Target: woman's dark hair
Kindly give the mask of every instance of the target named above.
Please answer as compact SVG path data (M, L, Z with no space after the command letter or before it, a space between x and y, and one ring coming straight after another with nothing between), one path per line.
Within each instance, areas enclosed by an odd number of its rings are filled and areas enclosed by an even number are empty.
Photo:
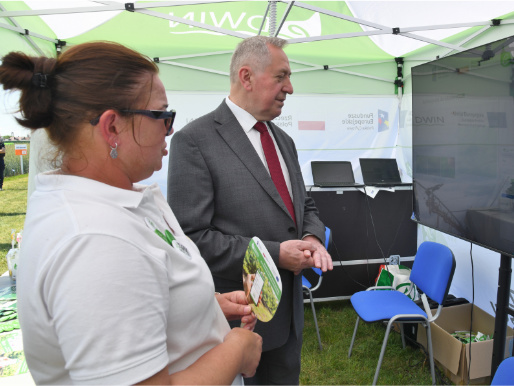
M158 73L158 68L149 58L120 44L109 42L93 42L76 45L68 49L57 58L41 57L31 57L21 52L11 52L3 57L0 67L0 82L5 90L20 90L19 110L23 118L16 118L20 125L30 129L46 128L51 141L59 148L60 152L65 152L72 147L80 126L92 120L108 109L122 110L136 108L139 101L150 97L141 90L146 86L151 91L152 75Z

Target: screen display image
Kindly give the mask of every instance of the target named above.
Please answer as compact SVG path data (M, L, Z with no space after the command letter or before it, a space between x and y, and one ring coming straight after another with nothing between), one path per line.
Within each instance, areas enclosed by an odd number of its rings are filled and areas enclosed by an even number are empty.
M514 36L430 62L412 68L412 119L414 206L415 220L424 225L478 244L507 255L514 256L514 58Z

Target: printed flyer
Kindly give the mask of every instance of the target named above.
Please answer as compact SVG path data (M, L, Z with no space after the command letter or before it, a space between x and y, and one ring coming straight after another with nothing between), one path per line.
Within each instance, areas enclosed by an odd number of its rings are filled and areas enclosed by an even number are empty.
M272 319L278 307L281 298L282 290L282 284L280 275L276 266L263 243L258 237L253 237L250 242L245 254L243 265L243 281L245 293L254 313L259 320L266 322Z

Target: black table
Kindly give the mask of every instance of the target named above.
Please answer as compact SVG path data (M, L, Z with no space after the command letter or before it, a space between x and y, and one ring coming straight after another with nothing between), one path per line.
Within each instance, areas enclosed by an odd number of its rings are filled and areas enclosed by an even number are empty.
M334 262L334 270L323 275L323 284L312 294L316 301L347 299L353 294L374 284L381 264L387 264L390 255L399 255L401 264L411 268L417 249L417 224L411 220L412 212L412 186L395 186L394 191L380 190L374 198L367 196L361 189L352 187L338 188L321 188L308 186L307 190L316 203L320 218L332 231L333 244L330 252ZM316 282L316 275L307 270L303 273L312 282Z

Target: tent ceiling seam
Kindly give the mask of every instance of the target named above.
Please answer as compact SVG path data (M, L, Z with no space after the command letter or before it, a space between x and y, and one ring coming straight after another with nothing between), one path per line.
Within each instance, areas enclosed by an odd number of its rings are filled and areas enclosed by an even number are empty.
M425 26L413 27L401 28L402 33L403 32L424 31L441 29L464 28L469 28L479 26L491 26L491 20L486 20L488 21L474 22L463 23L453 24L447 24L435 25Z
M362 19L360 19L346 15L331 11L325 9L299 2L296 2L295 5L299 7L331 16L341 19L357 23L363 25L381 30L391 29L390 28L379 24L370 22ZM285 2L284 0L280 2Z
M400 35L425 42L444 47L453 49L459 51L464 51L465 49L456 45L455 45L432 39L423 37L415 34L408 33L404 34L405 33L400 33Z
M477 31L471 35L465 38L457 44L460 46L462 46L475 38L480 35L484 32L488 30L492 26L486 26L481 29ZM441 57L445 57L449 55L455 51L453 50L449 50L448 52L442 55L441 56Z
M158 62L161 64L165 64L180 67L196 70L200 71L213 73L225 76L229 76L229 73L201 67L189 65L181 63L170 61L162 61Z
M326 35L316 36L301 38L287 39L288 43L292 44L309 42L318 41L330 40L344 38L349 38L365 36L380 35L384 35L391 34L391 31L387 32L383 31L363 31L361 32L355 32L339 34Z
M29 32L28 36L26 33L27 30L22 28L18 26L12 26L7 24L1 23L0 24L0 28L8 29L9 30L20 33L22 35L26 36L27 38L34 37L54 43L58 43L58 40L30 31Z
M95 2L105 4L101 6L66 8L54 8L34 10L10 11L1 12L0 17L38 16L45 15L76 13L103 12L112 11L126 11L125 3L121 3L109 1L95 1ZM216 3L231 2L226 0L211 0L209 1L181 1L159 2L145 3L138 5L134 4L136 10L151 8L158 8L178 6Z
M170 61L164 61L160 60L159 63L164 64L196 70L200 71L213 73L225 76L229 76L229 73L210 69L202 67L194 66L176 62ZM361 74L349 71L336 69L331 69L331 71L337 72L349 75L352 75L389 83L394 83L395 80L376 77L364 74ZM292 70L293 75L295 73L310 71L315 71L324 70L323 66L313 65L313 68L306 69Z
M197 54L183 55L179 56L159 57L160 60L166 60L185 59L199 57L211 56L227 54L232 54L234 50L228 50L226 51L222 51L207 53Z
M352 63L340 64L330 65L330 69L334 68L334 67L338 68L343 67L351 67L365 65L370 65L388 63L392 63L392 60L381 60L383 61L364 62ZM293 59L288 60L292 63L299 64L309 66L317 66L323 69L323 65L319 65L307 62L305 62Z
M356 76L372 79L389 83L394 83L394 80L392 79L388 79L376 77L364 74L357 73L350 71L335 69L331 70L331 71L343 73Z

